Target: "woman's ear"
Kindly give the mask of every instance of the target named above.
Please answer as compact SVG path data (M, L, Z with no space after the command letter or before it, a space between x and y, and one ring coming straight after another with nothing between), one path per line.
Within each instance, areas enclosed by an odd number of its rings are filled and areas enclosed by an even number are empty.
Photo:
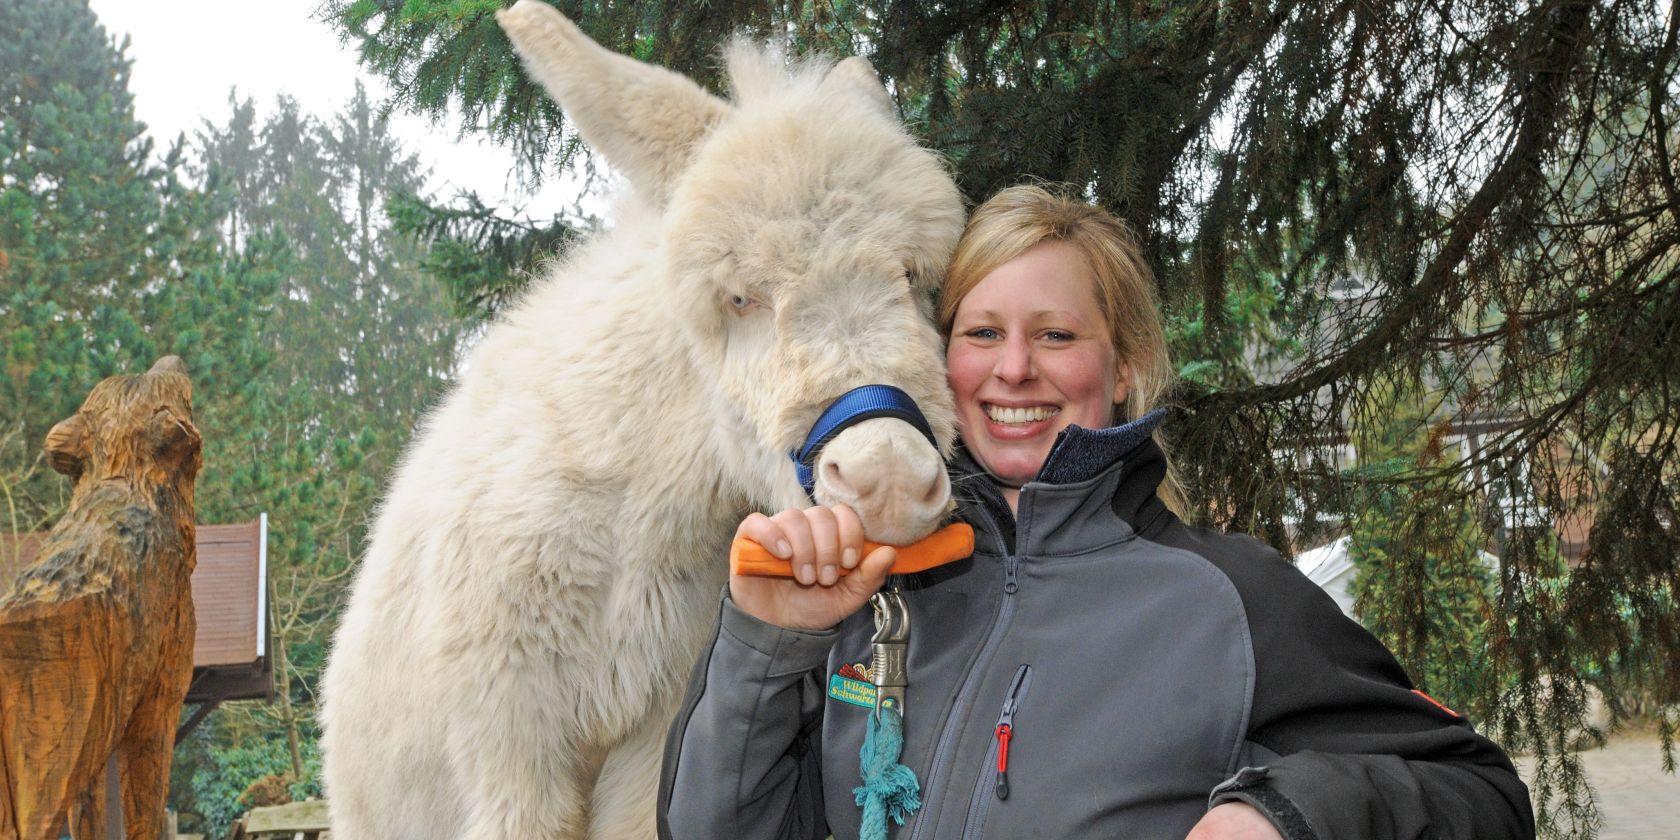
M1124 406L1129 396L1133 371L1131 364L1127 360L1121 359L1116 362L1116 370L1113 402L1116 407Z
M69 477L73 483L78 480L84 468L88 453L86 424L82 415L78 413L58 423L48 432L45 442L47 460L53 469Z

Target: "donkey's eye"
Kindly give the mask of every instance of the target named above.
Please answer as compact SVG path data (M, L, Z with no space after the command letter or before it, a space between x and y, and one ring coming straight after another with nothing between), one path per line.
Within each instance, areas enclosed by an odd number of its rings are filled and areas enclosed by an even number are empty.
M743 314L755 308L762 306L759 301L749 296L737 293L731 295L728 299L730 305L737 314Z

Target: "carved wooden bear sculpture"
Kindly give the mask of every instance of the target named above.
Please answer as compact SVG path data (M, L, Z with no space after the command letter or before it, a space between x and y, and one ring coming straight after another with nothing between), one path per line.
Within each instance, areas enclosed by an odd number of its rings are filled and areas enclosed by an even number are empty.
M68 511L42 544L36 560L12 581L0 581L0 839L51 840L68 811L76 840L90 840L105 833L104 767L113 752L117 753L127 838L153 840L161 835L175 725L191 676L195 624L190 579L196 560L193 491L201 460L201 440L192 422L190 384L181 360L169 355L144 375L110 377L97 385L79 411L50 430L45 444L50 464L76 483Z

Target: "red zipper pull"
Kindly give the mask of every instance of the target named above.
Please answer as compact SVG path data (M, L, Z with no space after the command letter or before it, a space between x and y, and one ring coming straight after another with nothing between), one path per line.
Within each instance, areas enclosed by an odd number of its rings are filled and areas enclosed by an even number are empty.
M1007 723L999 723L996 728L995 733L998 743L995 791L997 796L1001 800L1007 800L1009 793L1009 788L1007 778L1008 749L1012 734L1012 726Z
M1009 747L1013 736L1013 719L1021 699L1025 693L1026 681L1030 674L1030 665L1024 664L1019 667L1011 684L994 732L997 743L997 757L995 791L998 800L1006 800L1010 792L1007 776Z

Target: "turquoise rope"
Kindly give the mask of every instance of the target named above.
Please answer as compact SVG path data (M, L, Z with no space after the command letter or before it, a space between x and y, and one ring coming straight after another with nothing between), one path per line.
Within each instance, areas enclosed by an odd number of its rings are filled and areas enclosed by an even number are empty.
M870 713L861 754L861 773L864 784L854 789L856 803L862 810L859 840L886 840L888 817L902 827L907 816L921 807L919 784L912 770L899 762L903 747L903 719L900 711L892 706L884 706L878 715Z

